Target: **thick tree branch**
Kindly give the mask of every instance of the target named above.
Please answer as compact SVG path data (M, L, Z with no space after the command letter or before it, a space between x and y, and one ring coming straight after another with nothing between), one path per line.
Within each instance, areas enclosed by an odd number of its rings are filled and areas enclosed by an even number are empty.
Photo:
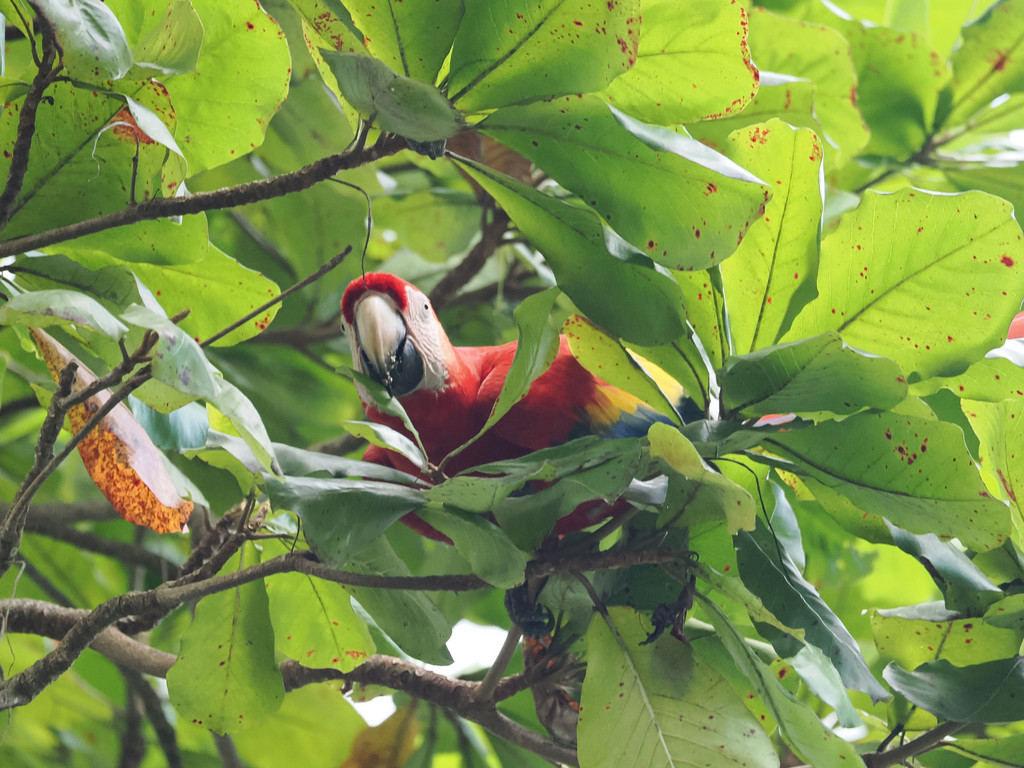
M405 693L449 710L470 721L477 723L500 737L550 760L577 766L576 752L518 724L498 712L492 703L482 703L476 694L480 684L451 678L425 669L412 662L387 656L374 656L350 672L343 673L335 669L314 669L305 667L293 660L282 661L281 669L286 691L329 680L343 680L350 684L381 685ZM6 631L30 632L61 640L63 646L76 628L89 621L95 621L93 613L84 610L60 607L40 601L20 599L0 601L0 610L7 620ZM174 655L150 647L108 627L93 639L92 647L122 667L163 678L176 659ZM4 702L4 691L0 687L0 703ZM10 678L12 682L21 675Z
M905 763L915 757L939 747L945 740L949 736L964 728L966 723L947 722L941 724L906 743L887 751L864 754L862 757L867 768L884 768Z
M0 257L18 254L89 234L142 221L197 213L249 204L307 189L341 172L362 166L405 149L406 145L404 139L385 134L372 146L323 158L293 172L232 187L180 197L154 198L109 214L44 232L26 236L0 243Z

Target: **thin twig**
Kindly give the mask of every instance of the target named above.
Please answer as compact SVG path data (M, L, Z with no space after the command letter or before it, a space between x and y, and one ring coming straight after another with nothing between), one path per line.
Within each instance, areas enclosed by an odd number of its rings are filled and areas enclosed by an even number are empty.
M518 650L522 636L522 630L514 624L508 631L503 645L485 676L475 691L475 698L481 702L490 702L511 660L514 653Z
M20 112L16 137L12 152L8 175L4 188L0 195L0 230L6 225L14 213L14 203L22 190L29 163L31 147L35 132L36 115L45 91L54 81L61 68L61 64L55 64L57 49L53 33L45 19L39 17L43 40L43 56L39 64L39 69L30 86Z
M310 275L286 289L275 297L225 328L200 342L200 346L207 347L237 328L262 314L288 296L318 280L338 266L352 250L352 246L350 245Z

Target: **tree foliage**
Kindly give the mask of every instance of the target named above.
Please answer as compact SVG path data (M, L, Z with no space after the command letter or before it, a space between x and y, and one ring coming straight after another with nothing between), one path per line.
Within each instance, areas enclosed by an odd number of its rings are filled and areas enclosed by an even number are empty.
M1022 764L1024 526L1021 515L1024 390L1020 342L1005 338L1024 297L1024 240L1013 210L1024 198L1019 130L1024 102L1024 1L961 3L677 0L404 0L0 0L7 27L0 136L0 598L3 765L390 765L771 766L779 765ZM559 330L583 364L666 415L643 439L583 439L450 477L440 465L432 482L356 459L367 439L421 460L415 429L407 435L363 422L337 309L344 286L365 268L396 272L429 292L456 344L521 343L499 407L507 410L545 368ZM460 678L420 666L449 663L448 637L461 618L509 630L505 648L490 667ZM367 728L340 690L364 697L395 692L399 711L381 727ZM616 505L612 519L560 536L555 523L596 498ZM451 542L429 541L396 522L413 511ZM665 375L684 387L685 402L672 397Z

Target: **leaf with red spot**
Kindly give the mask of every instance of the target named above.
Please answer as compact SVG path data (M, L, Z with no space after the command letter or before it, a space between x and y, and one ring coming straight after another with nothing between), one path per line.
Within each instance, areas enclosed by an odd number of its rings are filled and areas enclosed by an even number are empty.
M1024 2L1020 0L1006 0L993 5L988 12L975 22L963 29L963 44L952 54L953 76L951 109L943 124L952 126L965 122L974 114L988 106L995 98L1003 94L1024 90Z
M87 470L97 486L121 517L137 525L144 525L160 533L176 532L181 530L191 514L193 503L180 497L163 462L162 456L125 404L119 403L79 444L78 449ZM71 393L80 392L97 380L95 375L62 345L44 332L33 328L31 333L54 379L58 381L61 371L72 361L79 366ZM77 433L109 398L109 392L101 392L69 410L67 418L73 431Z
M346 673L375 653L375 646L365 621L356 614L351 603L351 595L342 585L297 573L278 574L267 582L271 621L276 628L275 643L279 652L311 668L334 668ZM271 540L263 543L266 558L288 552L291 547L279 541Z
M747 42L747 15L742 5L714 0L699 0L683 3L673 0L644 0L642 7L643 18L636 64L627 72L614 80L603 94L609 102L627 114L652 124L672 125L716 118L741 112L758 90L759 73L752 61Z
M448 96L459 109L471 111L532 102L572 94L599 91L632 66L636 59L640 26L640 0L608 0L604 3L585 0L513 0L496 4L488 0L466 0L464 17L452 46Z
M718 766L771 765L775 759L771 742L722 673L687 646L666 635L650 645L641 645L646 633L640 615L627 608L611 608L606 615L596 614L587 632L587 672L583 685L578 729L580 765L593 768L630 765L640 768L706 764ZM622 738L622 723L629 723L629 738Z
M823 191L821 187L822 143L809 129L794 129L776 118L768 122L747 127L731 134L726 152L733 160L769 183L773 197L765 204L764 215L753 223L734 254L722 267L722 278L729 306L735 310L730 313L734 350L741 354L777 343L799 312L816 294L815 282L818 264L819 230L823 207Z
M760 179L735 163L685 135L641 123L611 108L595 96L583 96L499 110L480 125L481 131L527 157L598 212L616 232L656 262L672 269L703 269L728 258L752 223L759 218L771 190Z
M274 654L274 629L271 623L266 589L263 580L255 580L234 589L209 595L200 600L191 623L182 636L178 658L167 674L169 698L179 716L186 721L218 733L238 731L279 709L284 697L283 681ZM259 562L259 555L253 543L247 543L225 568L228 572Z
M33 4L38 11L49 23L61 53L61 62L68 76L74 79L90 83L98 83L122 77L132 65L132 57L125 34L117 17L101 0L76 0L72 3L65 0L33 0Z
M449 51L463 15L463 0L404 0L400 2L380 2L376 0L346 0L345 5L363 36L364 42L371 55L381 60L397 73L433 84Z
M963 401L962 408L979 442L978 456L981 469L995 495L1009 503L1016 523L1013 527L1013 535L1018 546L1024 546L1024 397L1019 396L997 402Z
M853 347L893 359L906 373L923 377L956 374L1004 341L1006 330L1021 304L1018 289L1024 274L1024 238L1008 203L980 191L950 196L906 188L894 194L867 193L858 209L844 215L837 229L823 240L818 276L818 297L799 315L784 340L796 339L834 329Z
M881 516L914 533L935 533L942 539L956 539L977 550L993 550L1003 545L1010 536L1009 508L990 494L964 444L961 429L949 423L893 413L864 412L839 422L827 421L805 429L781 432L763 438L762 447L794 463L791 471L798 473L818 501L831 513L841 515L854 511Z

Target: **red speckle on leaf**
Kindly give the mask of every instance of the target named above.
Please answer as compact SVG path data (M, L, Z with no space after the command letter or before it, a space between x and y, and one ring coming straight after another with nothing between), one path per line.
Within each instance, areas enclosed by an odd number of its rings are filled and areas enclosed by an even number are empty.
M1002 264L1008 267L1014 266L1014 260L1009 256L1004 254L1000 260Z
M1000 72L1004 70L1009 57L1001 51L997 50L996 53L997 54L992 66L992 70L996 72Z

